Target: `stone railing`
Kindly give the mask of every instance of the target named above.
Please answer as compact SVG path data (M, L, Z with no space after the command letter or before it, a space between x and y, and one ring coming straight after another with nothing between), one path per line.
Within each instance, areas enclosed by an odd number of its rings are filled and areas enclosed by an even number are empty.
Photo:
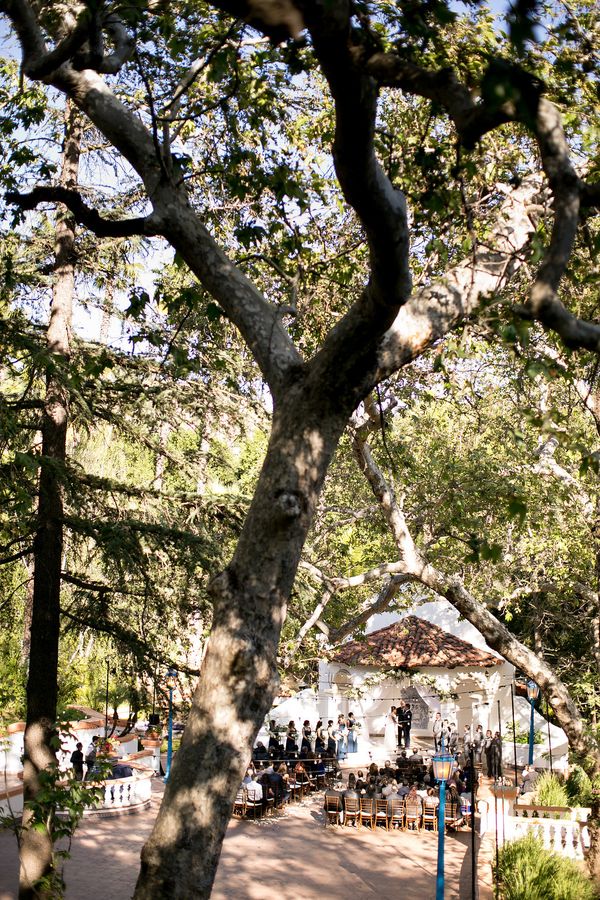
M96 806L86 811L85 815L106 815L111 813L138 811L149 806L151 802L152 787L151 786L153 774L152 770L142 771L136 770L132 776L116 779L112 779L101 782L104 791L102 801Z
M512 815L504 816L504 840L514 840L532 833L539 837L545 849L573 859L583 860L589 848L589 834L586 819L588 810L580 810L574 811L561 808L522 806L516 805ZM585 815L580 818L573 818L573 812Z

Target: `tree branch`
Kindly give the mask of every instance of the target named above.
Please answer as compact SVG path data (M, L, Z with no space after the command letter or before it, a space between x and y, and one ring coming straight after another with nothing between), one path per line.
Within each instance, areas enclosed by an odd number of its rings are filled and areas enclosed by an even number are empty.
M35 187L31 192L21 193L13 191L6 194L6 201L19 206L22 210L30 210L42 203L62 203L71 211L77 223L83 225L95 234L101 237L126 237L134 235L154 236L160 233L158 219L153 215L122 220L111 220L102 217L97 210L87 205L79 192L59 186L45 186L41 185Z
M409 575L393 575L382 589L375 601L370 603L354 617L335 630L329 632L329 644L334 645L339 643L346 637L352 634L370 618L374 615L386 611L397 595L400 586L415 580Z
M446 576L427 561L415 545L403 514L396 501L393 489L388 483L376 463L367 445L355 431L352 441L354 453L358 463L381 507L399 552L400 561L406 574L446 599L483 635L487 643L511 663L523 671L538 684L551 705L574 750L586 756L591 754L598 764L600 760L600 753L597 746L587 735L583 721L566 687L544 660L515 638L502 623L497 620L484 605L468 592L459 578Z

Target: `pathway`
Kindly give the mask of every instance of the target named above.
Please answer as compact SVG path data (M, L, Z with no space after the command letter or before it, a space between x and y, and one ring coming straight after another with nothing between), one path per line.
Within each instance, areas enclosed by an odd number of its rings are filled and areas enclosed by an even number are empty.
M434 900L438 835L349 828L325 827L320 806L323 796L319 794L286 809L284 813L257 822L232 820L227 832L212 896L213 900L259 900L321 900L325 896L330 900L368 900L373 897L382 900ZM155 817L163 785L155 778L153 803L150 809L138 815L86 821L79 829L73 842L72 855L66 866L67 900L128 900L132 894L139 862L139 852ZM446 900L470 900L470 835L466 832L446 837ZM17 857L14 837L10 833L0 832L0 900L12 900L16 897Z

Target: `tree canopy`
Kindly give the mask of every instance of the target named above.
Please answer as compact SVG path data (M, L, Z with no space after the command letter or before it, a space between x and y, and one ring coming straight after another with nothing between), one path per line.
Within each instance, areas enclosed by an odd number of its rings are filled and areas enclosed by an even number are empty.
M369 600L366 585L387 574L397 579L383 590L417 584L448 597L506 657L537 681L576 750L598 766L598 750L569 691L570 684L589 711L595 705L568 666L544 657L535 641L553 645L551 603L587 604L591 621L597 622L597 536L596 361L600 338L594 284L599 237L597 19L593 5L514 4L502 24L484 4L267 0L73 5L2 0L0 8L20 47L20 66L8 58L2 67L2 171L12 226L3 233L3 314L8 327L2 406L6 424L3 486L16 517L3 523L7 567L38 551L49 526L69 529L68 570L60 574L63 617L86 627L99 609L107 632L151 665L181 651L185 626L199 610L211 627L185 733L153 833L145 846L136 897L209 896L232 801L256 733L276 691L279 638L285 626L283 657L295 654L322 606L340 633ZM93 346L89 338L57 351L39 333L41 303L51 297L53 321L60 270L61 229L68 229L73 286L88 309L101 308L100 340L118 318L129 331L130 345ZM65 457L33 449L42 405L46 419L54 395L61 399L75 442ZM30 653L25 789L34 792L39 760L33 740L53 710L35 706ZM67 181L56 148L67 109L81 117L77 180ZM350 472L350 446L369 484L350 490L334 476ZM52 474L60 512L41 514L44 486L37 472ZM52 227L45 211L58 204L64 211ZM165 649L164 621L176 637ZM23 873L22 896L35 890ZM369 446L379 425L381 448Z

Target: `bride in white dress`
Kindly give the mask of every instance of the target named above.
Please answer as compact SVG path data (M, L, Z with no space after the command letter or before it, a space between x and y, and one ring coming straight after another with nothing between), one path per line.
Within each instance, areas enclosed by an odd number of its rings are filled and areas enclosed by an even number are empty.
M385 749L394 752L397 746L398 730L398 721L396 713L396 707L392 706L389 713L386 715L386 719L384 735L384 745Z

